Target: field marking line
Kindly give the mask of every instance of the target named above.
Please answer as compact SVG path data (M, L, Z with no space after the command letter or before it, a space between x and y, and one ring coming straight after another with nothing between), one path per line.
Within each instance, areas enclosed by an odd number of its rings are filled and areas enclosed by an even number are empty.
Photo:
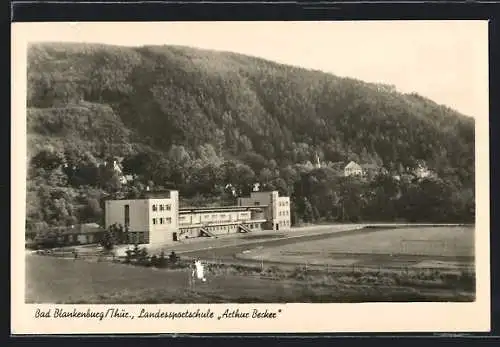
M335 231L327 232L322 232L314 233L303 235L296 235L284 237L278 237L265 240L264 239L251 241L248 241L235 244L231 244L216 246L212 246L198 249L181 251L176 251L176 253L181 254L186 253L190 253L208 250L242 246L247 245L259 243L265 243L280 240L285 240L313 236L333 234L339 232L351 231L358 230L365 228L365 226L357 226L359 227L354 227L350 229L343 229Z
M375 223L365 224L361 223L351 227L347 225L341 227L341 229L334 231L325 231L324 229L335 227L337 225L332 225L316 226L324 230L313 233L272 238L265 240L264 239L252 241L245 241L240 243L215 246L208 246L208 247L191 250L184 250L174 251L179 254L210 250L215 249L234 247L251 244L276 241L277 240L284 240L304 237L333 234L339 232L351 231L363 229L369 227L427 227L434 226L438 227L451 226L463 226L463 224L437 223L419 223L415 224L401 223ZM307 229L297 230L291 232L305 232ZM304 228L315 228L313 226ZM237 238L233 239L237 241Z

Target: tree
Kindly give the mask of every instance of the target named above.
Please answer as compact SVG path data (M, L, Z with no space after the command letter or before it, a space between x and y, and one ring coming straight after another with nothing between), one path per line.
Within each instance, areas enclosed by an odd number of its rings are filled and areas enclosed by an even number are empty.
M104 250L106 251L110 251L114 248L113 237L111 231L107 230L103 233L103 236L100 243Z
M474 120L418 95L400 93L393 88L277 64L253 58L175 47L126 48L86 45L43 44L29 46L27 128L31 159L29 163L27 189L30 199L27 212L30 224L43 221L51 226L71 223L81 216L87 202L80 197L81 190L95 189L113 196L138 196L144 187L122 187L116 174L100 172L98 160L114 154L124 157L124 173L137 176L140 182L179 189L184 196L204 201L221 199L228 203L235 199L224 192L226 186L235 188L238 195L247 193L259 178L265 180L268 188L292 195L297 205L297 220L303 219L303 198L307 198L316 217L329 220L336 217L379 218L446 219L450 220L471 219L475 205L474 182ZM315 152L338 171L334 176L339 176L346 160L383 165L391 170L390 175L400 174L420 161L426 163L444 183L413 182L409 177L402 177L395 195L391 182L376 178L373 186L360 181L348 185L311 165ZM94 205L87 213L99 214ZM444 194L441 199L432 198L433 194Z
M148 252L146 248L142 248L138 251L137 260L138 264L143 265L148 265L149 263L149 261Z
M103 216L103 210L100 205L100 202L95 198L90 197L86 199L86 203L83 214L83 219L88 221L97 222L101 221L101 220Z
M52 147L45 147L32 157L31 161L31 165L36 168L42 168L50 171L60 167L64 164L64 155L62 152L58 151Z
M169 256L169 262L172 264L176 264L178 262L179 258L175 252L173 251L172 251Z
M273 177L273 173L268 168L264 168L260 171L259 176L259 182L265 186L269 184Z

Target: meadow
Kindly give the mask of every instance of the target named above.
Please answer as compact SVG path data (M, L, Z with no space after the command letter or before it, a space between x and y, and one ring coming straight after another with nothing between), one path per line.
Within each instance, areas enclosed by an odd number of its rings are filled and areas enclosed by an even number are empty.
M25 299L27 303L93 304L139 304L196 303L271 303L314 302L318 303L333 302L398 302L421 301L474 301L475 283L473 272L439 272L426 270L393 272L372 272L359 269L327 272L300 268L286 269L273 266L261 268L255 266L227 264L209 265L207 283L189 284L188 269L174 270L159 269L106 262L94 262L56 258L48 256L27 255L26 260L27 269Z

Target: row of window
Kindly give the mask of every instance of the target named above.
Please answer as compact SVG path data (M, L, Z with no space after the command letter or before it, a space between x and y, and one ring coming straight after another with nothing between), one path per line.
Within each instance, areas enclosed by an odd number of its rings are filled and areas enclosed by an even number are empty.
M240 213L239 216L232 214L226 215L228 214L222 214L204 215L200 216L203 220L207 220L211 219L211 222L224 222L229 220L233 220L240 219L238 220L248 219L251 217L251 213ZM185 215L178 218L182 221L185 221L193 216L196 220L197 215L191 216L187 216Z
M289 215L289 211L287 210L283 211L279 211L279 216L287 216Z
M152 221L153 225L162 224L171 224L172 222L172 218L170 217L165 217L167 218L160 217L162 218L153 218Z
M170 211L171 209L171 204L161 204L157 205L156 204L152 205L152 211Z
M279 202L279 206L287 206L289 205L289 201L287 200L285 201L281 201Z

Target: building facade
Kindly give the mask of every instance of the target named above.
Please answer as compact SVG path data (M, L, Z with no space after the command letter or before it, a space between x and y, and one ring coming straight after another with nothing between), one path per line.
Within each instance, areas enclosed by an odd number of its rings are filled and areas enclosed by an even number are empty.
M250 197L242 197L238 198L238 206L258 206L262 207L266 221L263 225L265 229L276 230L289 229L291 226L290 203L290 197L280 197L278 191L273 191L269 192L251 192Z
M178 237L181 239L207 236L212 237L239 232L244 233L262 229L263 225L266 221L262 208L258 208L250 206L232 206L228 207L200 208L190 208L180 209L179 224L179 232Z
M351 161L345 166L344 171L344 175L345 177L354 176L362 176L363 174L363 169L360 165L353 161Z
M291 228L290 215L290 197L280 197L277 191L269 192L252 192L250 197L238 199L238 206L231 206L203 208L179 208L179 196L178 191L162 192L147 192L140 199L124 200L107 200L105 207L105 226L107 230L112 224L122 225L127 232L131 243L144 244L163 244L174 243L187 238L204 237L216 237L220 235L240 232L245 233L263 229L280 230Z
M171 242L175 239L178 227L179 211L179 198L178 191L170 191L161 193L150 193L139 199L123 200L110 200L106 201L105 212L105 229L114 224L122 225L128 233L132 243L144 244L145 243L167 243Z

